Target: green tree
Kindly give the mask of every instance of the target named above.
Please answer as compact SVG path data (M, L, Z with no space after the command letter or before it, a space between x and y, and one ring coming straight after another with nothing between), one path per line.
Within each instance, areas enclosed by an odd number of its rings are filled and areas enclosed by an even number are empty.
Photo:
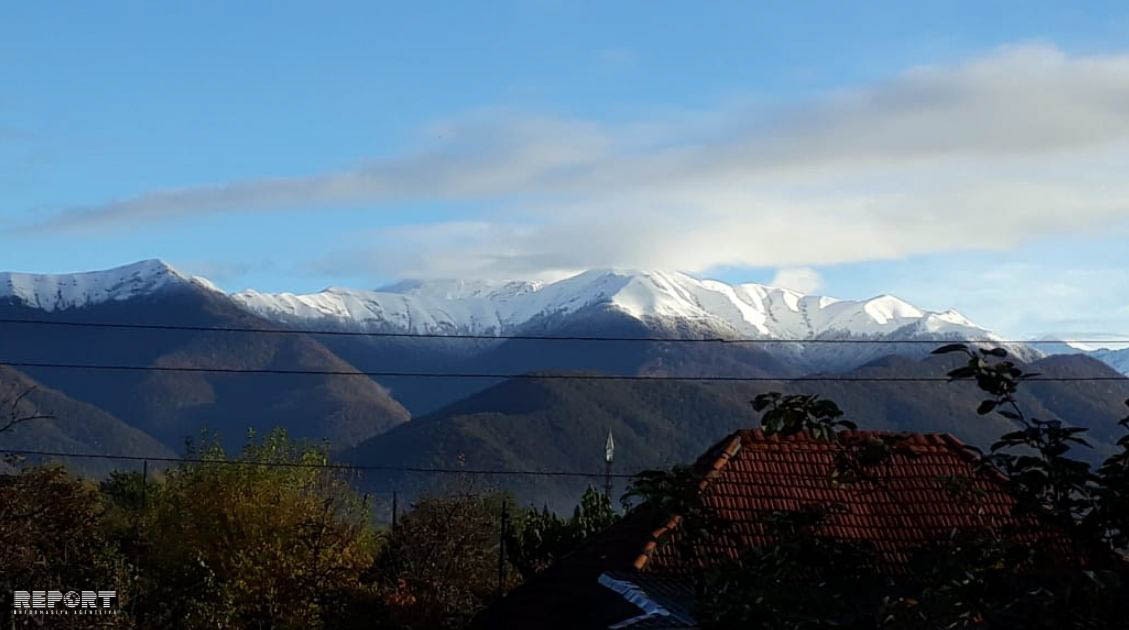
M888 587L887 580L875 566L874 548L864 543L848 543L819 535L814 531L824 517L826 508L814 508L810 510L766 515L767 529L775 544L750 550L737 562L727 563L704 573L697 584L698 607L703 616L704 628L815 628L826 627L849 628L871 628L877 625L881 599Z
M117 590L119 603L129 605L132 592L127 564L100 526L105 507L94 485L74 478L61 467L35 467L24 469L15 474L0 476L0 591L9 597L14 590ZM101 627L129 627L133 624L127 612L98 619ZM51 619L53 627L89 627L90 618L56 617ZM5 627L11 623L10 600L0 610ZM43 618L31 618L42 624Z
M230 460L215 441L190 451L189 456L203 462L183 464L166 472L163 481L146 489L146 504L140 513L140 543L133 549L134 561L141 569L143 588L134 606L140 624L152 627L338 627L350 623L349 613L372 615L379 607L375 587L363 579L374 560L379 543L366 500L351 489L345 478L328 467L326 449L295 444L281 429L259 438L252 435L238 457ZM138 502L136 482L118 477L109 488L121 508Z
M540 572L577 547L590 536L606 529L619 519L619 515L614 509L609 498L595 488L589 487L584 493L570 518L562 518L544 507L541 511L530 509L519 515L507 543L508 558L520 571L523 578L527 579Z
M502 536L501 513L508 496L498 493L479 494L468 492L458 492L441 496L425 497L417 501L397 524L375 565L394 623L404 628L456 628L465 626L474 614L497 596L500 547ZM503 564L508 577L502 588L507 589L518 583L518 575L509 564Z

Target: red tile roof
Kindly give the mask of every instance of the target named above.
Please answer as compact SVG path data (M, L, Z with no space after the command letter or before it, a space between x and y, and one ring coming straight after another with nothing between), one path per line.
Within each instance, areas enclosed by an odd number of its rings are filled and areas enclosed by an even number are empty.
M872 543L884 564L897 565L907 562L909 550L955 531L1015 524L1011 513L1014 502L999 477L976 470L977 456L953 436L942 434L897 434L857 431L842 435L847 444L896 437L900 446L889 459L873 467L873 480L835 482L836 457L845 447L801 434L786 437L766 436L761 429L739 431L720 442L695 465L703 478L699 486L704 503L727 523L727 536L709 538L690 549L695 558L682 558L669 543L678 537L679 516L673 516L644 542L634 562L636 569L675 570L737 557L744 551L770 542L765 518L775 512L792 512L814 507L839 506L839 510L829 512L815 529L816 534L840 540ZM968 493L961 495L954 491L954 479Z
M680 555L688 546L673 544L681 533L681 516L657 513L656 506L641 505L607 530L591 538L577 550L488 608L477 620L477 627L600 628L637 616L641 611L596 582L604 572L654 591L655 579L683 579L686 569L734 559L753 547L771 544L766 521L771 514L839 503L843 511L829 513L815 533L842 540L872 543L886 568L904 567L912 548L959 530L1018 524L1011 512L1015 500L1007 493L1002 477L977 470L978 456L955 438L941 434L900 434L858 431L844 435L847 442L898 437L903 448L873 470L879 481L835 482L836 456L844 447L800 434L788 437L767 436L759 429L738 431L713 446L695 465L703 501L729 523L726 535L709 537L691 547L691 559ZM973 496L959 496L952 491L956 478Z

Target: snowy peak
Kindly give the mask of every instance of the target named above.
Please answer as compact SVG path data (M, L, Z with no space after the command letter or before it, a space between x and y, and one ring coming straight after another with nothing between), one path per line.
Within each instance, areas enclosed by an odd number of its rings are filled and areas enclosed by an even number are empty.
M563 317L590 307L612 310L666 330L691 328L715 336L813 339L828 336L992 338L988 332L954 311L928 312L887 294L863 301L842 300L758 284L732 285L714 280L701 280L679 272L599 269L587 271L554 283L517 282L495 283L452 280L403 282L375 291L334 288L308 295L258 293L248 290L231 296L245 308L269 319L290 323L327 319L339 327L360 329L483 334L505 334L537 320Z
M864 307L866 313L879 324L901 319L920 319L925 314L920 310L894 296L888 295L883 295L867 301Z
M935 312L922 310L894 296L884 295L861 301L842 300L826 296L808 295L787 289L752 283L733 285L714 280L701 280L681 273L657 271L604 271L586 273L547 287L546 292L567 285L588 296L588 303L604 303L641 320L667 319L692 320L721 331L728 330L742 336L777 338L816 338L828 336L883 336L898 332L901 336L923 335L989 338L988 331L976 325L955 311Z
M888 294L864 300L843 300L754 283L733 284L660 270L596 269L555 282L491 282L456 280L405 281L373 291L333 287L311 294L267 293L249 290L227 295L238 307L275 323L301 328L421 334L505 336L515 334L552 334L555 330L591 328L590 335L601 336L605 324L621 325L624 316L638 322L652 336L797 340L801 343L765 344L764 350L797 360L811 369L848 368L890 353L917 356L929 350L926 344L900 344L884 342L907 339L1000 341L997 337L953 311L926 311ZM178 286L194 286L220 293L204 279L190 277L155 259L104 271L63 275L0 274L0 302L11 300L46 311L57 311L138 297ZM803 343L808 340L843 339L848 338L872 340L883 343L854 344ZM1022 358L1036 358L1042 354L1026 346L1008 347Z
M1125 348L1118 350L1103 348L1089 353L1090 356L1109 365L1121 373L1129 377L1129 348Z
M378 290L331 288L313 294L263 293L252 290L231 294L230 298L246 310L276 322L299 325L315 322L347 330L503 335L552 322L562 322L574 313L596 309L629 316L660 333L777 339L817 339L827 337L907 338L912 337L993 339L989 332L954 311L934 312L920 309L888 294L857 301L810 295L756 283L736 284L695 278L682 273L657 270L595 269L552 283L522 281L498 282L455 280L404 281ZM174 286L193 285L219 292L208 281L183 274L160 260L147 260L110 270L62 275L0 273L0 299L12 298L32 308L55 311L132 298Z
M1060 336L1056 335L1047 335L1035 339L1040 350L1049 355L1084 355L1103 362L1121 373L1129 376L1129 344L1125 343L1123 336L1091 332ZM1070 339L1083 339L1087 341L1075 341Z
M209 282L201 278L188 277L161 260L152 259L107 270L69 274L36 274L9 272L0 273L0 300L12 299L24 305L50 312L82 307L107 302L124 300L158 291L176 285L194 284L210 290L218 290Z

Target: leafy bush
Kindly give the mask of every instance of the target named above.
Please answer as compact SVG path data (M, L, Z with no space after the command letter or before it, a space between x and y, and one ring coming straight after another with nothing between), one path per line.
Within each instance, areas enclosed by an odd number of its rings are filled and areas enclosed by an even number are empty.
M201 463L185 463L166 472L162 482L149 484L136 523L137 537L129 548L142 580L132 608L140 623L147 626L214 627L222 626L317 627L344 625L342 601L377 602L375 587L362 579L374 561L379 541L366 500L356 494L341 475L321 465L328 463L325 449L297 445L280 429L261 438L251 437L238 458L229 461L219 444L210 443L189 453ZM137 478L113 477L105 490L123 512L138 508ZM129 517L119 517L116 525L129 527Z
M476 612L489 603L498 594L502 505L510 499L499 493L479 494L462 493L420 499L400 521L376 562L375 569L390 607L393 623L406 628L456 628L464 626ZM517 577L507 564L501 567L508 576L505 589L516 584Z
M119 603L129 605L133 592L128 564L102 528L105 506L94 485L78 480L60 467L27 468L13 475L0 476L0 591L7 595L16 590L117 590ZM78 617L52 618L53 625L65 627L86 627L90 619ZM102 618L107 627L130 627L132 623L128 613ZM5 604L0 612L5 626L10 623L11 607Z

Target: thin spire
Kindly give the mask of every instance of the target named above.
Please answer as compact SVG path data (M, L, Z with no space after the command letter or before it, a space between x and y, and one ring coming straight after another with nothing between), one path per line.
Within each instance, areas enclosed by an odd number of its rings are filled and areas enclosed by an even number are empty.
M612 471L614 456L615 445L610 428L609 429L605 447L605 495L610 501L612 490Z

